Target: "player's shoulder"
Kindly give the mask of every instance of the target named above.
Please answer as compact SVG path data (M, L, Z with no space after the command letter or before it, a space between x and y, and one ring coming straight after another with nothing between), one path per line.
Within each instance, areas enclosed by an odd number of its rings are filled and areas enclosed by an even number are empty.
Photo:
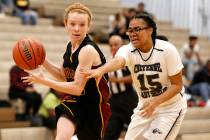
M89 44L85 45L84 47L82 47L81 51L85 51L89 52L94 51L92 52L96 51L96 50L93 45Z
M176 50L176 47L171 43L170 42L158 39L156 39L155 49L157 49L163 51L167 51L165 52L170 51Z
M119 48L122 50L131 51L135 49L132 44L131 42L127 44L126 44Z
M81 49L79 53L81 55L82 54L86 56L89 56L94 55L94 56L98 54L96 49L95 49L93 45L89 44L88 44L83 47Z
M83 49L85 48L86 49L94 49L94 46L90 44L88 44L84 46Z

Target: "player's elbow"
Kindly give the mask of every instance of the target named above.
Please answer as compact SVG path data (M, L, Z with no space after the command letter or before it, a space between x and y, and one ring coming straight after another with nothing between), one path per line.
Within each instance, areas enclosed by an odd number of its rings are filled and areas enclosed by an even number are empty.
M75 86L75 92L73 92L77 95L75 96L81 96L84 90L85 86L86 85L82 85L81 83L75 83L74 88Z
M63 92L65 93L76 96L81 96L83 91L84 90L82 90L78 87L74 87L69 90L68 88L66 91Z
M123 68L125 65L125 59L121 57L117 57L116 62L118 63L116 63L118 66L118 68Z
M175 88L178 94L179 93L180 93L182 89L183 85L181 82L179 83L173 84L173 85Z
M76 90L75 90L74 94L77 96L81 96L83 91L83 90L78 89Z

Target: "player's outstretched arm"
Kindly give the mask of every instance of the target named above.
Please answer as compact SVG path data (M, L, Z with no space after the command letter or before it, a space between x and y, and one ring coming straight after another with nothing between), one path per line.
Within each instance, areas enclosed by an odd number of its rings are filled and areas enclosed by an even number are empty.
M108 62L104 65L100 67L97 69L92 69L88 71L81 71L81 73L85 75L87 79L94 78L96 78L97 82L98 83L101 78L104 74L105 73L112 72L110 71L115 71L119 69L124 67L125 65L125 59L122 57L118 56L114 58Z

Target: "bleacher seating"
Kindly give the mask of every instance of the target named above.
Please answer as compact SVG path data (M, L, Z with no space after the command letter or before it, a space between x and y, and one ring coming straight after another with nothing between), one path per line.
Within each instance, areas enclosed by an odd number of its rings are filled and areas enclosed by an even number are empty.
M0 108L0 129L5 128L17 128L28 127L30 126L30 122L28 121L16 121L16 109L12 107L2 107L4 108Z
M55 20L54 21L55 24L63 24L63 13L64 9L68 6L68 4L75 2L81 2L86 5L90 8L94 16L93 17L93 25L91 29L93 32L97 32L104 31L108 26L108 17L112 14L114 14L121 11L122 9L118 0L108 0L110 1L104 0L100 0L100 2L99 2L96 0L88 0L90 1L80 0L75 1L69 0L64 1L50 0L46 0L41 2L37 0L32 0L31 3L32 7L36 9L43 9L37 11L41 11L40 15L42 15L48 17L54 17Z
M23 128L8 128L0 129L0 140L51 140L50 133L48 129L44 127L27 127Z
M168 22L157 22L158 32L158 34L167 36L170 42L175 45L178 49L179 51L183 44L188 42L189 32L187 29L178 29L173 27L172 23ZM200 46L200 53L201 58L204 62L208 59L210 59L210 50L209 45L210 47L210 41L205 37L199 37L198 42Z
M210 139L210 108L206 108L208 107L204 108L188 108L188 110L182 125L180 129L179 134L176 140L206 140Z
M49 59L58 65L61 65L63 52L65 51L65 46L68 41L68 37L64 28L59 26L54 26L54 22L52 18L39 18L37 26L25 26L21 25L20 19L15 17L5 17L4 19L0 19L0 63L1 67L0 71L1 75L0 82L0 99L8 99L7 95L9 84L9 75L8 73L10 68L14 63L12 59L12 48L16 42L21 36L32 37L36 38L42 41L45 47L47 54L47 58ZM207 140L204 138L210 139L210 109L206 108L190 108L188 111L182 126L177 140ZM82 0L93 12L95 25L93 27L95 31L101 32L101 30L107 30L108 16L117 12L121 10L118 0L113 0L108 2L104 2L105 0L98 2L98 0L89 0L88 1ZM28 139L32 140L35 139L44 140L48 140L49 138L48 132L46 128L41 127L37 128L18 128L10 129L0 129L0 140L10 140L14 139L18 140L22 140L23 134L27 134L24 136L24 140ZM64 7L70 0L61 1L57 0L46 0L42 1L38 0L31 0L31 6L41 12L43 12L39 14L48 17L54 17L61 21L63 20L57 17L62 17L63 13ZM178 49L187 41L189 34L188 30L182 29L177 29L173 27L171 23L165 22L158 22L158 34L166 35L169 39ZM201 45L201 54L202 58L206 60L209 56L210 51L209 47L210 45L209 41L205 38L200 38L199 42ZM35 87L38 91L44 95L49 88L44 86L39 85L35 85ZM110 55L109 47L105 44L99 44L99 45L106 56ZM59 13L59 16L55 15ZM18 125L16 123L16 128Z
M63 25L63 12L66 7L70 4L74 2L81 2L86 5L90 8L93 14L93 22L91 23L90 32L95 35L94 36L95 39L98 40L100 39L106 42L108 38L108 19L110 15L113 15L118 12L122 11L122 6L121 8L119 0L100 0L100 2L99 2L96 0L87 0L89 1L83 0L67 0L63 1L51 0L46 0L41 2L37 0L32 0L31 2L32 8L38 9L36 10L39 11L39 15L41 15L47 17L53 17L53 23L56 25Z
M56 28L52 26L52 20L48 19L44 19L40 18L37 26L36 27L32 26L22 26L19 18L11 17L6 17L4 18L4 22L0 22L1 25L0 28L1 29L0 36L1 45L0 50L1 48L0 55L0 63L2 67L0 71L1 71L0 88L0 99L8 99L7 95L9 84L9 70L14 63L13 59L12 58L12 48L15 44L17 40L23 36L36 38L42 41L45 46L45 48L47 52L47 57L53 61L58 64L61 63L62 56L63 53L65 49L64 47L68 40L68 38L65 31L63 27L56 27ZM37 87L42 87L37 89L41 90L41 94L42 93L46 92L48 88L42 86L36 85L34 86ZM58 60L59 57L56 56L61 56Z

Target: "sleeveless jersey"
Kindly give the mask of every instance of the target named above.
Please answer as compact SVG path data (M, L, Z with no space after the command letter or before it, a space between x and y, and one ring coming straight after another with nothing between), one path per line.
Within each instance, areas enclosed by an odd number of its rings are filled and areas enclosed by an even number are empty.
M108 104L109 94L109 89L107 84L108 76L109 75L105 74L100 81L98 85L96 83L95 78L92 78L88 80L82 93L80 96L75 96L67 94L63 94L61 98L61 104L64 106L68 106L68 108L72 114L73 116L77 116L79 121L78 122L79 127L81 127L82 131L81 130L77 137L85 135L83 134L84 127L89 127L90 130L98 135L102 138L110 115L110 109ZM71 46L72 48L71 42L68 43L66 51L63 57L64 62L63 65L64 71L66 78L67 81L70 82L74 80L74 78L75 72L79 63L78 57L81 49L86 46L89 45L93 46L95 48L99 55L102 63L98 66L93 66L92 69L99 67L104 64L106 63L105 57L104 56L97 45L87 36L85 38L77 49L73 54L71 51Z
M96 50L99 54L102 64L98 66L94 66L92 67L93 69L99 67L107 62L103 54L100 50L98 46L87 36L85 38L77 50L72 54L71 51L71 47L72 47L70 42L68 43L66 51L63 57L64 62L63 65L64 71L66 78L67 81L70 82L74 80L74 77L76 69L79 63L78 57L79 55L80 50L87 45L92 45ZM85 95L87 94L85 93L91 92L89 91L93 92L95 88L95 82L94 78L93 78L88 81L82 94ZM76 96L65 94L64 94L62 98L63 100L70 99L74 99L79 98L77 99L81 98ZM108 80L108 76L106 73L103 78L103 79L107 81ZM98 92L98 91L99 90L95 91ZM106 83L105 84L106 86Z

